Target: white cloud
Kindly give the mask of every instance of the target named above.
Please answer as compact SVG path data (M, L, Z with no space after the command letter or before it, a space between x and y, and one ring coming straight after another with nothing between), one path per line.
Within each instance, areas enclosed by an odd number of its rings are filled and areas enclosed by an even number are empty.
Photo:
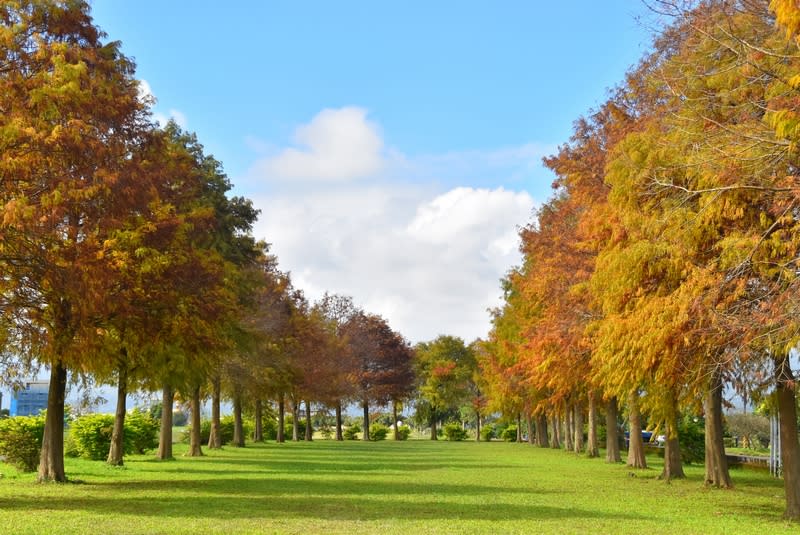
M295 147L286 148L276 155L260 161L256 165L259 174L270 180L286 180L299 179L325 181L346 181L376 174L384 167L383 142L377 126L366 118L367 113L365 109L354 107L347 107L338 109L326 109L317 114L308 124L300 126L295 130L294 137Z
M393 327L413 341L429 340L440 334L454 334L469 341L489 332L488 308L500 305L501 290L499 280L511 266L519 263L517 227L528 222L535 202L530 193L495 185L476 188L474 175L497 172L499 184L535 158L538 163L541 149L533 145L464 153L460 160L458 153L410 159L398 151L385 150L377 128L366 121L366 112L355 108L322 111L311 123L298 129L296 139L305 141L309 149L295 160L289 148L251 168L246 181L254 193L248 194L263 212L255 228L256 236L272 243L282 269L291 271L294 283L313 300L326 291L349 295L366 310L384 315ZM291 160L304 172L293 176L318 180L298 187L291 182L276 180L275 169ZM333 140L339 132L348 139L377 137L369 143L359 145L366 150L320 148L350 144ZM446 159L452 167L468 169L470 175L459 183L455 175L442 181L440 162ZM339 161L337 175L327 171L306 178L323 161ZM253 148L268 146L251 138L247 143ZM370 174L368 179L352 180ZM345 123L352 128L339 129Z
M153 118L159 125L163 126L171 119L175 121L181 128L186 129L188 122L184 113L176 109L170 109L167 114L154 110L157 100L149 83L143 79L138 80L139 83L138 92L139 99L143 102L150 104L153 108Z

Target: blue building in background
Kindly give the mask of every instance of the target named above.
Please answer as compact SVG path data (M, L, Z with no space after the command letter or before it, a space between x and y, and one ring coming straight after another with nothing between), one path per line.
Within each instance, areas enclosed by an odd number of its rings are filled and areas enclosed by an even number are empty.
M23 383L25 387L13 392L10 404L9 416L16 416L37 415L41 411L47 408L47 404L49 387L49 381L31 381Z

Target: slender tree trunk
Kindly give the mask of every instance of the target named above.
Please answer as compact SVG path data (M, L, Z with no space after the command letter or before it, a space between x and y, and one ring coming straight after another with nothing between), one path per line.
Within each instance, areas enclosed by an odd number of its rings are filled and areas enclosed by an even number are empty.
M553 414L552 419L552 429L550 446L554 449L560 449L560 436L559 428L560 424L559 421L559 417L557 414Z
M305 441L312 441L313 439L312 416L310 403L307 399L305 402L306 411L305 409L306 414L305 437Z
M240 448L245 446L245 442L243 426L242 409L242 401L240 392L235 392L233 399L234 426L233 439L233 445Z
M547 418L546 414L540 414L537 418L537 446L542 447L547 447L549 442L548 431L548 425Z
M253 442L264 442L263 431L263 403L260 398L255 400L254 405L255 418L254 427Z
M370 423L369 412L369 406L368 401L366 398L362 401L363 417L363 434L362 436L364 441L370 441L369 427Z
M123 362L118 369L118 388L117 399L114 423L108 457L107 458L107 463L114 466L122 466L124 454L124 427L126 412L127 384L128 380L127 375L127 366Z
M191 422L190 447L186 455L191 457L203 455L201 447L201 426L200 409L201 405L200 400L200 387L198 386L192 390L191 407Z
M161 422L159 440L159 448L156 457L161 460L168 460L173 459L172 438L174 393L170 385L164 384L162 391L162 407Z
M431 432L431 440L438 440L436 422L437 415L435 409L431 408L430 426Z
M573 412L570 408L568 402L565 406L565 409L563 419L563 431L564 429L563 437L564 447L565 451L573 451L573 431L572 420Z
M580 401L576 400L573 406L573 417L574 447L573 451L579 454L584 452L584 445L583 426L584 428L583 408Z
M481 416L480 412L476 411L476 441L479 442L481 441L481 427L482 425Z
M612 397L607 401L606 412L606 461L610 463L616 463L621 462L618 427L618 405L616 397Z
M336 441L344 441L343 433L342 412L342 404L340 400L336 404L335 412L336 411Z
M800 446L798 439L796 398L796 385L790 365L789 354L775 358L776 387L778 402L779 422L781 442L781 461L785 492L786 506L784 517L791 520L800 520Z
M393 418L394 430L394 440L399 441L398 416L398 403L393 400L392 403Z
M212 408L210 431L208 445L209 449L220 449L222 444L221 440L220 421L221 386L219 376L215 376L212 381L212 397L211 410Z
M284 443L285 441L284 431L285 421L285 395L281 392L278 397L278 421L276 439L276 443Z
M532 446L535 442L535 433L533 421L533 417L530 411L526 409L526 422L528 433L528 438L527 442Z
M590 392L589 395L588 422L588 438L586 448L587 457L594 458L599 456L599 450L597 432L597 406L594 392Z
M38 475L38 482L46 482L50 481L61 482L66 482L64 466L64 405L66 388L67 370L60 360L51 365L51 370L45 424Z
M644 452L644 448L641 429L641 416L638 403L638 393L632 392L629 399L629 443L627 461L627 465L633 468L638 468L642 469L647 468L647 464Z
M723 387L720 369L715 369L711 376L710 388L704 401L705 419L705 485L728 488L732 487L732 481L729 473L723 438L722 407L722 393Z
M521 414L517 412L516 421L516 442L518 443L522 442L522 421Z
M300 421L299 412L299 403L292 397L291 407L293 419L292 440L296 442L300 441L299 424L299 419Z
M664 458L664 468L661 475L661 478L668 481L685 477L682 465L682 460L680 451L678 425L677 403L674 394L671 390L668 394L669 398L669 408L665 423L667 437L665 445Z

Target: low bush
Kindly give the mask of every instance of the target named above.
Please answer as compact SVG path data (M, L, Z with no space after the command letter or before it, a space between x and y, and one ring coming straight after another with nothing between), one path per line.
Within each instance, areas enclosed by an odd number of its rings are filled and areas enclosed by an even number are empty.
M45 418L42 414L37 416L18 416L0 419L0 456L4 457L6 462L23 471L30 472L37 469L41 452L41 446L43 437Z
M513 442L517 441L517 427L514 423L506 427L502 432L500 436L504 441Z
M467 431L462 427L460 423L456 422L451 422L444 425L443 431L445 436L448 441L464 441L467 437Z
M220 430L221 444L224 445L233 441L235 422L233 414L220 417ZM201 444L207 444L211 433L211 420L205 419L201 421L200 434L200 440ZM245 437L251 437L254 430L254 423L249 420L243 420L243 429ZM183 431L181 439L183 443L190 443L192 428L189 427ZM289 432L287 436L291 436L291 428L289 428Z
M137 408L127 414L125 418L124 431L125 453L143 454L148 451L157 448L158 444L159 426L159 422L150 416L150 414Z
M382 424L378 423L373 423L369 429L369 439L372 441L380 441L385 440L389 432L389 428Z
M70 434L74 443L74 450L78 456L94 460L103 460L107 458L109 452L114 424L114 414L87 414L77 418L71 423Z
M358 438L357 434L361 432L361 427L357 424L353 424L343 430L343 436L345 440L357 440Z
M402 425L397 428L397 435L396 435L398 440L408 440L409 437L411 433L411 428L408 426Z
M494 438L496 438L496 435L494 425L489 424L482 427L480 432L481 440L486 441L490 441Z

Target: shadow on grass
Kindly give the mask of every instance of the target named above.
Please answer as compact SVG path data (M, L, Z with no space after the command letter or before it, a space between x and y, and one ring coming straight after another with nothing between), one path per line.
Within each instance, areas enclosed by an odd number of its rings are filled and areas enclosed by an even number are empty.
M534 521L552 519L595 518L613 520L646 520L646 516L634 514L623 514L604 511L534 504L488 503L481 504L440 501L436 498L436 486L426 494L431 496L424 500L408 500L401 496L366 496L358 500L332 492L322 497L312 495L317 490L316 485L300 493L285 492L279 495L261 494L202 496L185 496L177 488L174 495L144 496L140 494L134 497L121 495L117 498L101 497L63 497L44 500L21 496L2 504L3 509L31 511L68 511L81 510L95 514L143 515L170 518L199 518L222 519L244 518L253 519L273 519L277 516L289 518L308 518L328 520L376 520L386 518L410 519L477 520L501 521L514 520Z

